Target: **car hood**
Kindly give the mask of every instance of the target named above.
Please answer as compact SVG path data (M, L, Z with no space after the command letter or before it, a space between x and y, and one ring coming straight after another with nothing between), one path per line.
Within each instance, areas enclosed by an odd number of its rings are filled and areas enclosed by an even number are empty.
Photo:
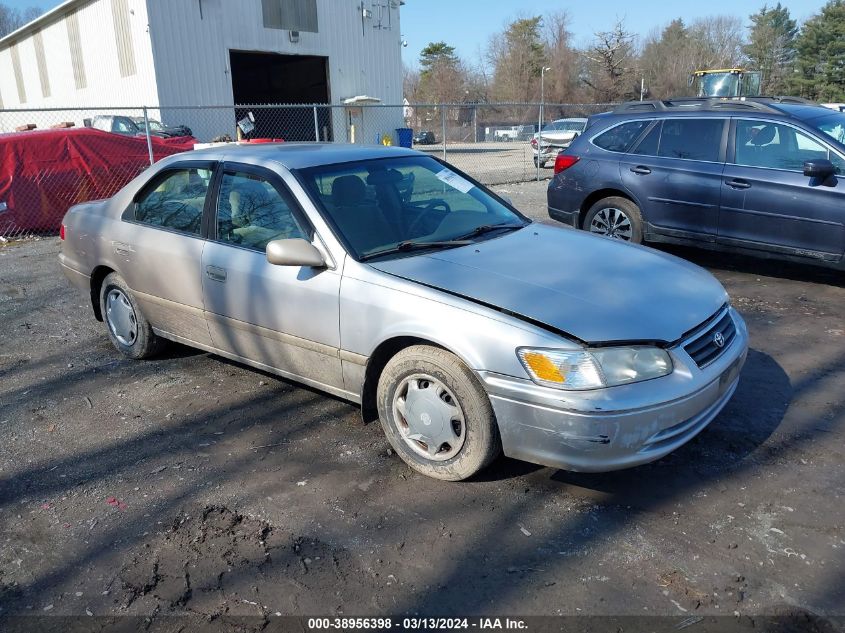
M720 283L705 270L675 257L644 247L632 245L570 229L534 224L523 229L465 247L371 263L373 267L383 272L501 309L567 334L590 344L630 341L674 342L712 316L729 298Z

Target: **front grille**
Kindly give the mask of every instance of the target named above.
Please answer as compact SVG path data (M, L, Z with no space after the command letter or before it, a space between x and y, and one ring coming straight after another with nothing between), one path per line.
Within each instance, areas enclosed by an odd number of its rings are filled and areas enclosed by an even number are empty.
M704 326L689 342L684 345L685 350L700 368L704 367L714 361L729 347L736 335L736 328L729 311L725 310L723 314ZM721 337L722 345L717 344L717 340Z

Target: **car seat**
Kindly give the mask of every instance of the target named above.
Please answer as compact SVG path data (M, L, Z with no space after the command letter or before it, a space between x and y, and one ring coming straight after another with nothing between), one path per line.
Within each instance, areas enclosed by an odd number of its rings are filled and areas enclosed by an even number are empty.
M367 190L365 182L357 175L338 176L333 182L331 190L331 203L334 209L333 218L343 234L356 250L362 253L377 247L397 242L401 238L393 225L388 222L376 201L367 200Z

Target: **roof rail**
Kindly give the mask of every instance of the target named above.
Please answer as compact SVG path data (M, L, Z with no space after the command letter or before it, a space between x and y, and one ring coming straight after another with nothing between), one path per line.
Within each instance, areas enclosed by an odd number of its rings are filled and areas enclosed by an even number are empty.
M774 103L783 104L816 105L820 105L818 102L800 97L783 95L774 95L772 96L748 97L745 99L757 99Z
M768 104L785 103L812 103L796 97L717 98L713 97L696 98L692 96L674 99L625 102L616 107L614 112L645 112L668 111L697 110L711 111L716 110L754 110L772 113L782 113Z

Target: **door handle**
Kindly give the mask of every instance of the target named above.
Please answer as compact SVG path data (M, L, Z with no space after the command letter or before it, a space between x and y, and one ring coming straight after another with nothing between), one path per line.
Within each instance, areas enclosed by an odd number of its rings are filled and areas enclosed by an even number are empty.
M740 179L725 180L725 184L730 187L736 189L747 189L751 187L750 183L744 180Z
M643 166L630 167L630 171L636 174L641 175L647 175L651 173L651 169L647 167Z
M218 267L210 265L206 267L206 275L211 279L215 281L222 282L226 282L227 274L225 269Z

